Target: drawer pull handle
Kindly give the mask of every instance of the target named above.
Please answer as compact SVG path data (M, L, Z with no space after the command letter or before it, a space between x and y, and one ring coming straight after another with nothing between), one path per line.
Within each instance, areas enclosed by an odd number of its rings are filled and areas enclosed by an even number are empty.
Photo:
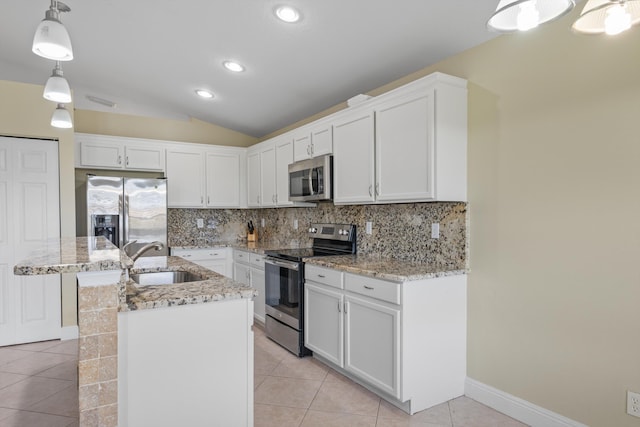
M320 274L316 275L320 278L325 278L325 275Z
M364 285L364 288L368 290L374 290L374 288L369 286Z

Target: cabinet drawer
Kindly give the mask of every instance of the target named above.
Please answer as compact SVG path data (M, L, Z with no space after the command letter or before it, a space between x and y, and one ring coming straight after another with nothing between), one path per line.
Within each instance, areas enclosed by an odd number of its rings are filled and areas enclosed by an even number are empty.
M249 261L251 265L252 266L256 268L263 269L264 269L264 261L265 255L260 254L250 253L249 256Z
M248 264L250 263L250 253L244 251L234 250L234 254L233 257L235 262L243 263Z
M194 260L207 260L222 259L226 259L227 255L227 248L221 247L223 248L214 248L192 249L172 249L170 254L177 256L193 261Z
M343 273L339 271L311 265L305 265L305 280L311 281L323 284L334 287L339 289L343 289Z
M347 273L345 276L345 289L352 292L396 304L400 304L400 284L362 276Z

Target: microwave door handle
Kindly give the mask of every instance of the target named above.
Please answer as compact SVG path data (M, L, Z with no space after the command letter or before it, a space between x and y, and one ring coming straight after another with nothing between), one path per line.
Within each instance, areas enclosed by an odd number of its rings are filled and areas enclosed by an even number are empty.
M309 171L309 181L310 191L310 195L313 195L317 194L315 189L314 188L313 179L313 175L315 168L310 168Z

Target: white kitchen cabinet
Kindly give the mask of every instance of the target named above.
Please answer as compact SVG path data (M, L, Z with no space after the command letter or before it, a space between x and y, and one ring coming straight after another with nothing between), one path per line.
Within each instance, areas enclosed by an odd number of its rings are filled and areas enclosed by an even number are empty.
M77 149L78 149L76 167L82 168L115 169L149 171L164 171L164 148L155 141L138 139L76 133Z
M192 249L174 248L171 249L171 254L180 257L230 278L233 278L232 262L231 249L227 247L214 247L210 248L196 248Z
M205 155L202 149L173 147L166 150L166 173L168 189L168 206L172 208L179 207L183 207L200 208L205 206Z
M334 203L339 204L392 203L443 200L448 201L466 201L467 81L440 73L435 73L375 98L350 110L337 114L333 122L334 156Z
M241 185L240 181L242 156L239 152L212 152L210 151L206 153L206 206L212 208L229 208L240 207L241 203Z
M298 161L332 153L333 147L333 140L332 127L330 123L319 123L306 126L294 132L294 161Z
M187 426L237 426L249 427L254 425L253 405L254 393L254 363L253 302L247 297L199 304L191 304L145 310L138 310L118 313L118 367L118 426L145 426L164 427Z
M344 368L381 390L399 399L400 359L399 355L400 343L400 310L373 300L349 295L345 297L344 309L345 325L345 334L344 339L345 345Z
M233 267L234 273L234 280L254 288L258 291L258 295L254 299L254 317L264 325L265 319L265 283L264 260L264 255L238 249L234 249L233 254L234 263Z
M247 203L249 207L272 207L276 205L276 151L273 143L261 143L251 148L247 155L247 176L248 182Z
M277 206L291 206L295 204L289 201L289 184L288 165L293 162L293 156L294 152L293 141L289 136L276 140L275 146L276 148L276 202Z
M342 314L344 303L342 293L325 287L306 282L304 289L305 319L305 347L313 351L315 355L320 355L329 361L340 367L344 367L343 361L344 349L344 318Z
M466 374L466 276L462 275L430 278L399 283L335 270L306 263L305 268L305 346L314 351L314 357L360 383L410 414L420 411L462 395Z
M340 204L371 203L375 201L374 191L375 181L374 121L374 113L372 109L362 108L347 114L342 115L333 124L334 155L333 162L334 190L334 204Z

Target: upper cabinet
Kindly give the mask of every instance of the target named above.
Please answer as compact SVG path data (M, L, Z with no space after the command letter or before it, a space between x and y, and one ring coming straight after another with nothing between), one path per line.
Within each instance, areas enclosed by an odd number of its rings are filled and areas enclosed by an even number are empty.
M465 80L439 73L435 73L379 96L363 104L336 114L333 123L334 181L334 204L391 203L429 201L466 201L467 90Z
M168 182L168 207L210 208L237 208L244 207L245 182L242 178L244 172L245 156L245 150L231 147L211 146L196 144L176 144L166 149L166 175Z
M293 160L297 161L333 153L333 139L332 126L330 122L323 121L308 125L294 131L293 135L294 147L294 155Z
M138 170L143 171L163 171L165 166L164 162L165 158L164 148L158 146L157 142L130 138L113 137L100 135L82 134L76 133L76 167L81 168Z

